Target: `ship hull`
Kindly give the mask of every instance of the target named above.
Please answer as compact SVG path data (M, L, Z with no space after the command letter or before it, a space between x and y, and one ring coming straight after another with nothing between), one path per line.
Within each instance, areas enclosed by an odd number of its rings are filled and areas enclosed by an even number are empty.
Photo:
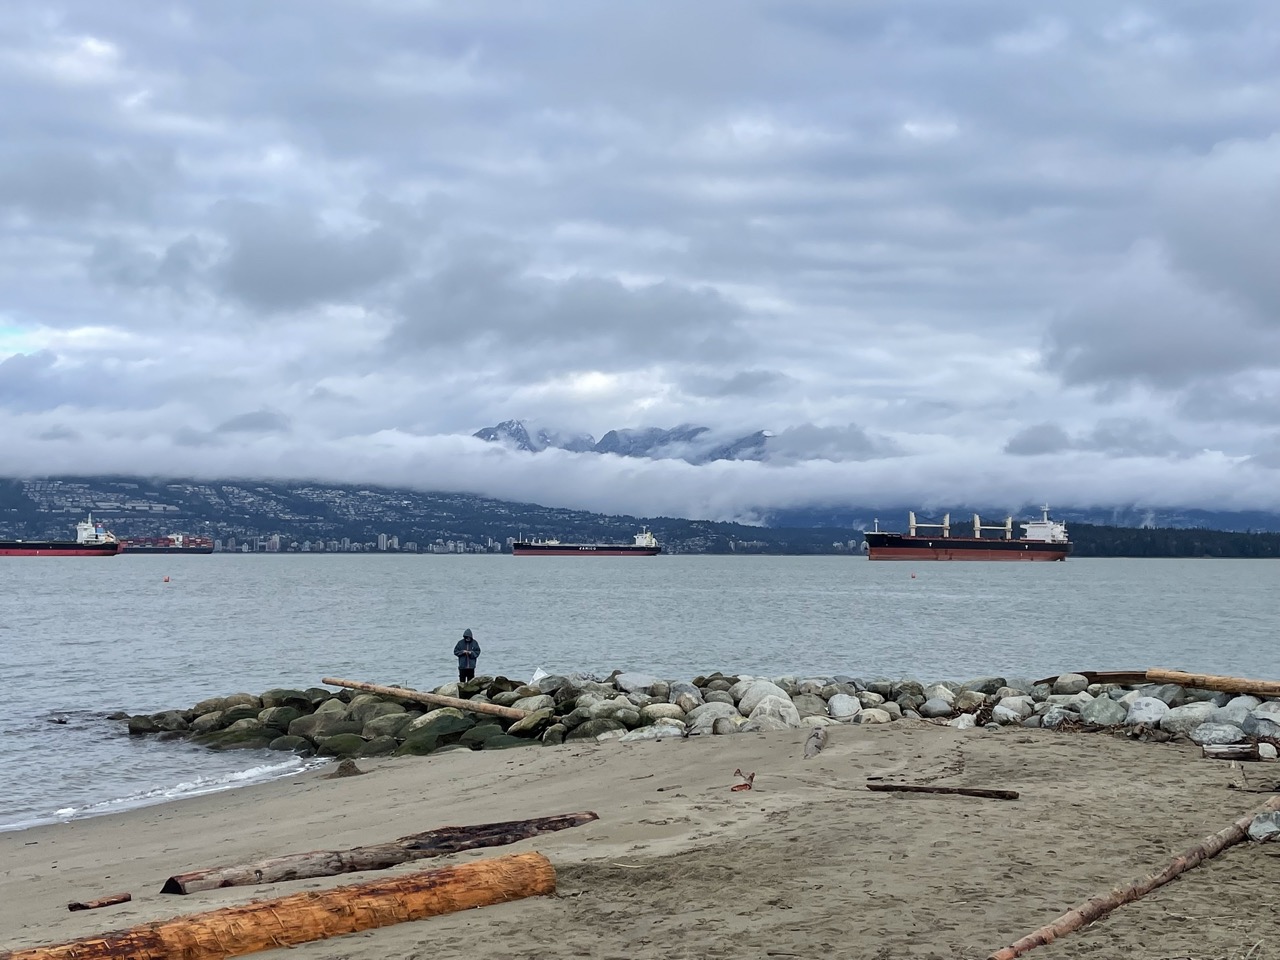
M160 546L143 546L127 545L123 548L122 553L135 554L211 554L215 551L212 546L198 547Z
M866 533L868 560L926 561L995 561L1018 562L1049 562L1065 560L1071 551L1071 543L1046 543L1037 541L931 537L911 537L898 534Z
M513 556L655 556L661 552L661 547L640 547L629 545L589 544L554 544L514 543L512 550Z
M84 544L72 541L0 541L0 557L10 556L15 557L108 557L117 555L121 550L118 543L99 544Z

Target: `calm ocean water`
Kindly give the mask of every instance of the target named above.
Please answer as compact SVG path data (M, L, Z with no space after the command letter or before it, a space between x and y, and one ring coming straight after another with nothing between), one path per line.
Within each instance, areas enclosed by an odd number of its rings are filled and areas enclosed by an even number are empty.
M483 648L479 671L527 679L535 670L606 673L621 667L679 679L718 669L775 676L833 674L961 680L988 674L1033 678L1073 669L1177 668L1273 678L1274 593L1280 566L1271 561L1073 560L1058 564L874 564L860 557L515 558L508 556L215 555L0 560L6 589L0 599L0 783L0 829L94 814L300 771L303 762L267 752L218 754L176 743L131 738L104 714L186 708L208 696L317 684L324 675L428 688L456 676L451 648L465 626L473 629Z

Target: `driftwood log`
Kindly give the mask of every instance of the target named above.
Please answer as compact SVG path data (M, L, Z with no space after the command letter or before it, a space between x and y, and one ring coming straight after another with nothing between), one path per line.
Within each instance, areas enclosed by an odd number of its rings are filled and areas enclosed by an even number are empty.
M1198 674L1155 668L1142 671L1077 671L1078 675L1083 676L1091 683L1113 683L1127 685L1146 683L1170 683L1192 688L1269 697L1280 697L1280 681L1262 680L1204 674ZM1035 681L1040 684L1046 683L1051 684L1057 679L1056 675Z
M0 960L173 960L218 960L527 897L553 894L557 877L551 863L539 853L527 853L479 861L323 891L303 893L156 922L62 944L0 953Z
M1237 744L1208 744L1202 745L1202 756L1206 758L1230 760L1256 761L1262 759L1258 743L1239 743Z
M1275 796L1260 808L1238 819L1227 827L1211 835L1173 859L1165 869L1124 886L1115 888L1107 894L1093 898L1012 944L991 954L987 960L1013 960L1037 946L1048 944L1062 936L1099 919L1123 904L1137 900L1186 871L1215 856L1224 849L1242 841L1248 836L1248 828L1257 815L1280 810L1280 796Z
M126 892L102 897L86 901L75 901L68 903L68 911L79 911L95 909L131 901L131 894Z
M805 759L810 759L818 755L826 745L827 733L825 727L815 727L809 735L805 743L804 754Z
M316 851L280 856L243 864L204 869L172 876L165 882L161 892L181 894L232 886L263 884L370 870L380 870L413 860L442 856L470 849L510 844L539 835L582 825L599 819L595 813L587 811L546 817L468 826L451 826L408 836L386 843L332 851Z
M1146 681L1154 683L1169 683L1187 687L1223 692L1270 697L1280 697L1280 681L1259 680L1217 675L1195 674L1163 669L1149 669L1146 673Z
M992 799L1016 800L1020 797L1017 791L1002 789L974 788L922 785L895 784L883 783L867 783L867 788L872 791L881 792L904 792L959 795Z
M404 688L385 686L364 682L333 678L324 678L320 681L326 685L342 687L400 699L440 706L448 706L471 712L492 715L512 720L524 719L528 715L528 711L498 705L451 697Z

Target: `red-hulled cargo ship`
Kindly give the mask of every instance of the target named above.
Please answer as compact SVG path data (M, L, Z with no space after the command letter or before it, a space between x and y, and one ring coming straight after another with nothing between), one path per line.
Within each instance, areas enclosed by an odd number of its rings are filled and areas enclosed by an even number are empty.
M512 545L512 554L517 556L655 556L661 552L661 548L653 534L646 529L633 536L634 544L607 544L563 543L556 539L545 540L515 541Z
M919 560L1064 561L1073 547L1067 537L1065 523L1051 520L1046 505L1041 519L1020 524L1024 532L1022 538L1014 539L1012 518L1007 518L1003 525L983 525L978 515L974 514L973 537L951 537L950 516L946 515L941 523L923 523L916 520L914 512L909 513L909 528L907 534L880 531L877 522L876 529L864 534L868 558L872 560ZM984 536L982 531L999 531L1004 537ZM917 533L920 528L937 529L937 534Z
M75 541L0 540L0 556L58 556L62 557L77 556L116 556L121 550L121 542L100 524L95 524L90 513L87 520L76 524L77 537Z
M152 538L128 538L123 541L123 552L135 554L211 554L215 551L212 538L192 536L184 534L171 534L167 536Z

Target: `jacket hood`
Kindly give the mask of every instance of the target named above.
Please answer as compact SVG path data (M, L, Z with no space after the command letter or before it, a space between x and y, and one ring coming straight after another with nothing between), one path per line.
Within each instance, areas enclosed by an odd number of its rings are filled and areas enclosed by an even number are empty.
M464 629L463 636L464 639L473 639L472 629L468 628Z

